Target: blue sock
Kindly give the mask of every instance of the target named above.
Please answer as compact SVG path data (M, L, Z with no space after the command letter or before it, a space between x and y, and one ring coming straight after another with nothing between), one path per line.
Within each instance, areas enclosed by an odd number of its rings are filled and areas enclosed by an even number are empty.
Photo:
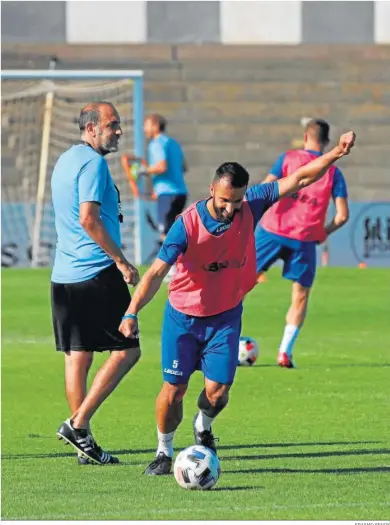
M293 352L293 347L300 331L300 327L294 325L288 324L285 328L281 344L279 350L280 353L286 353L290 358Z

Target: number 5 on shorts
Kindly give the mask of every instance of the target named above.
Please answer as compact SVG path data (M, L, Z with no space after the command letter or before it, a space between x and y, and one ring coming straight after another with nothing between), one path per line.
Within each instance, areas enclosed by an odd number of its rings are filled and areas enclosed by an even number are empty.
M178 366L178 362L179 364L178 360L173 360L172 368L173 367L175 370Z

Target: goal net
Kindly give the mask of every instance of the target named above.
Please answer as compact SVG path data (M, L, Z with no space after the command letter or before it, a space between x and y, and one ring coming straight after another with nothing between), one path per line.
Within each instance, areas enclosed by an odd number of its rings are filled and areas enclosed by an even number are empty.
M115 183L119 189L124 222L121 226L122 247L128 259L138 264L145 262L155 242L156 234L147 219L154 216L153 204L134 197L121 164L121 156L125 153L133 153L143 158L143 99L142 72L106 72L92 72L78 72L83 78L77 78L77 72L55 71L43 73L23 71L18 73L2 71L2 266L49 266L53 263L56 241L56 237L50 187L51 175L58 157L68 148L79 140L78 117L82 107L92 101L107 100L113 103L120 114L123 133L120 143L120 151L106 157ZM34 74L36 78L28 78L29 73Z

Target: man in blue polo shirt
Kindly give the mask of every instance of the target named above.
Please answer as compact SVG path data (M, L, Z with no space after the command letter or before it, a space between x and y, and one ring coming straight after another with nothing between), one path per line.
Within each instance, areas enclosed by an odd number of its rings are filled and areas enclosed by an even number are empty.
M65 388L71 416L58 428L57 437L72 445L78 452L79 464L93 463L101 465L117 463L118 459L101 449L93 439L90 429L90 420L95 412L139 359L140 351L138 338L131 340L119 333L118 327L131 297L127 284L137 285L139 279L138 270L128 262L121 249L120 224L122 220L119 193L111 176L105 156L118 150L119 140L122 134L119 114L110 102L94 102L81 109L79 120L81 141L68 149L59 157L52 175L51 183L56 232L58 237L54 265L51 278L51 298L53 325L57 350L65 355ZM94 352L110 351L110 355L97 373L91 387L87 393L87 379Z

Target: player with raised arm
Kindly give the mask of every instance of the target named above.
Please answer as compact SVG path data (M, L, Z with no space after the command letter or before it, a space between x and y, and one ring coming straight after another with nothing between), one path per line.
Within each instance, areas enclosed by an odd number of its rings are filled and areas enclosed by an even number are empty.
M279 199L292 194L321 178L335 161L348 154L354 145L355 135L350 132L341 137L336 147L290 175L274 182L256 185L248 189L249 174L241 165L233 162L223 164L217 169L210 188L210 197L189 206L175 222L168 234L156 259L140 281L120 326L120 331L127 337L138 337L138 314L154 297L171 266L176 263L177 270L169 286L169 296L165 310L162 332L162 365L164 382L156 403L158 445L156 457L144 472L150 475L167 475L171 469L173 453L173 437L183 417L183 400L191 374L199 368L203 373L205 386L198 398L199 412L193 420L195 443L217 451L211 425L227 404L237 365L243 298L256 284L255 226L265 210Z
M328 236L339 229L347 222L349 215L346 183L343 175L339 168L332 165L319 181L307 188L303 188L269 209L262 218L256 231L256 248L258 279L279 259L284 260L283 276L293 281L291 304L286 316L286 324L278 355L278 365L287 368L293 368L293 348L306 316L309 296L316 272L316 246L325 241ZM329 124L321 119L313 119L306 124L303 149L290 150L280 156L272 168L264 183L282 180L290 174L322 155L329 142ZM325 224L328 206L332 197L335 205L335 215L329 224Z

